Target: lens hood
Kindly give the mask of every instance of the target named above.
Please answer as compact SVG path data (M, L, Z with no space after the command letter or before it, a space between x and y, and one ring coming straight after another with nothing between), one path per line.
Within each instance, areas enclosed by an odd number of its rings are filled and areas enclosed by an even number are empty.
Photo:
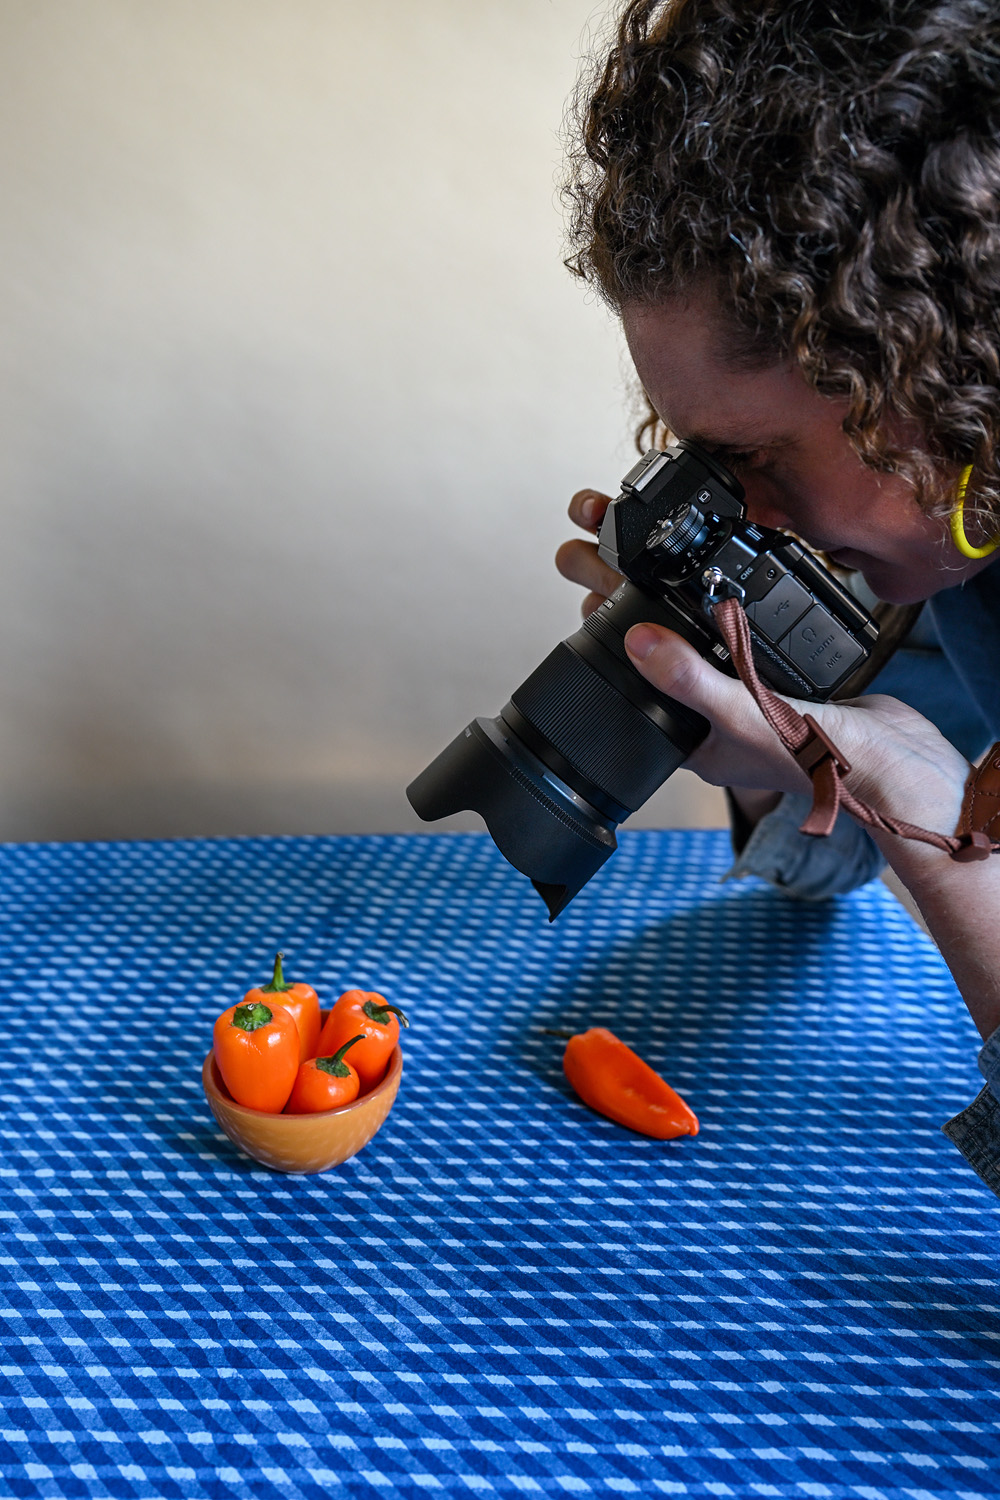
M543 899L552 922L617 848L614 824L544 765L499 716L475 719L408 785L406 794L417 815L430 822L463 810L475 810L483 819L501 854L521 873L527 875Z

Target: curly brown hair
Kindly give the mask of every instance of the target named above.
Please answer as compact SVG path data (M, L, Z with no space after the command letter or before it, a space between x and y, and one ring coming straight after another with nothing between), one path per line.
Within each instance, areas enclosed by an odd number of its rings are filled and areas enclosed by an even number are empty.
M1000 517L1000 11L993 0L630 0L619 15L614 42L581 86L568 192L571 209L569 265L618 309L629 302L654 303L703 281L713 282L730 312L732 361L753 365L793 356L815 390L848 401L844 429L867 465L904 475L929 509L953 487L956 465L975 464L976 507L993 528ZM900 420L918 424L920 447L894 443Z

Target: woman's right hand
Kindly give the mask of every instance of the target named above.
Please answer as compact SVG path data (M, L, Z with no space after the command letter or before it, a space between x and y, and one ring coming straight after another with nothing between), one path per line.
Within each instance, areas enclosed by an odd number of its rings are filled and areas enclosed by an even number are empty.
M599 557L597 543L576 538L562 544L555 555L556 568L562 576L588 590L581 607L584 618L593 613L622 584L622 577ZM592 535L598 532L607 509L611 502L611 497L591 489L583 489L575 494L570 503L568 514L573 522Z

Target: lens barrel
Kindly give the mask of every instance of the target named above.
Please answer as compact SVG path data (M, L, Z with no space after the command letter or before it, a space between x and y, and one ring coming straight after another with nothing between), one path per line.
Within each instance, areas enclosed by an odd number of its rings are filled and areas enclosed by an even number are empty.
M467 808L480 813L501 853L536 886L553 921L616 848L615 826L648 799L703 739L710 728L706 719L652 688L629 663L623 637L634 622L651 621L677 628L677 616L659 599L628 582L569 639L560 643L515 691L496 719L475 719L406 789L417 815L430 821Z

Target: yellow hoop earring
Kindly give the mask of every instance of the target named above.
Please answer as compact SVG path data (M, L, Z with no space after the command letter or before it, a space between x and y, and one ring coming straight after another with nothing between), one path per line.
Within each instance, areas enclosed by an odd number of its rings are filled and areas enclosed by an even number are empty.
M1000 546L1000 534L985 545L977 548L968 541L964 526L964 505L967 487L973 470L973 465L969 464L962 470L956 494L956 505L950 516L950 528L954 545L963 556L971 560L977 560L990 555Z

